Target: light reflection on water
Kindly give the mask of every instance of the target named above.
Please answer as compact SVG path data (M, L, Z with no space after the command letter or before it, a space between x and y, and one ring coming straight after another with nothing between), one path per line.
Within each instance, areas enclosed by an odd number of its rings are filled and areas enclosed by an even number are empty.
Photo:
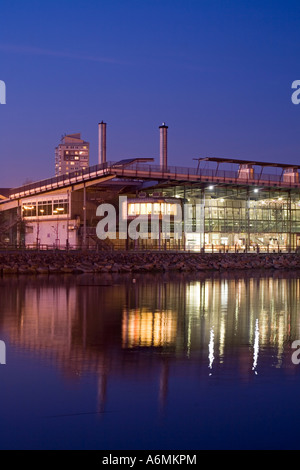
M137 417L131 415L128 437L108 430L112 424L120 426L120 418L106 417L90 426L104 435L99 443L94 435L85 441L82 447L113 448L201 448L242 447L255 446L255 435L248 435L241 444L237 434L243 435L240 430L226 438L214 435L214 440L209 439L209 424L200 439L195 437L196 416L214 426L214 417L202 416L197 407L200 402L209 404L216 389L220 394L217 403L219 413L225 413L228 403L222 402L222 396L230 392L236 408L229 417L231 421L246 404L251 411L251 399L244 403L238 391L242 384L248 384L248 393L264 393L265 383L277 389L285 381L293 386L299 384L299 367L291 363L291 343L300 337L299 319L300 283L298 275L275 275L251 275L243 278L237 275L199 276L178 275L170 276L152 275L136 276L136 282L129 276L95 276L28 278L10 278L0 280L0 339L5 339L8 345L7 370L9 370L9 354L16 354L15 373L27 366L20 358L26 353L26 361L39 361L42 370L60 371L60 378L43 387L38 373L28 387L28 394L39 382L40 394L46 400L51 395L51 406L43 411L45 415L70 409L67 396L75 394L76 408L72 412L87 410L104 413L112 408L135 403L136 412L144 415L144 437L139 436ZM68 448L81 447L79 437L56 442L53 436L57 430L53 429L47 436L47 442L37 438L36 448L50 446ZM178 418L178 403L184 416L180 437L174 434L174 424ZM91 392L91 379L95 388L95 402L86 401L87 388ZM11 378L8 387L0 395L1 403L9 402ZM65 393L70 379L75 381L80 390ZM35 409L35 398L27 401L27 413ZM24 437L20 429L20 435L13 444L21 448ZM239 426L243 427L254 417L249 414ZM286 447L278 436L276 445ZM261 401L262 411L266 405Z

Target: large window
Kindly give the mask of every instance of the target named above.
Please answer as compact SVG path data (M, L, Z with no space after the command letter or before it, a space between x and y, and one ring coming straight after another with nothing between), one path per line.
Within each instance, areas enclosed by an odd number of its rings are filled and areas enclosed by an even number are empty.
M67 215L69 210L68 199L63 199L45 200L41 200L37 202L35 201L23 203L22 210L24 218L31 217L43 217L52 216Z
M52 215L52 201L39 201L38 204L38 215L41 216L47 216Z
M53 213L54 215L59 214L63 215L68 213L68 201L65 199L62 199L58 200L54 200L53 203Z
M23 217L35 217L36 215L36 202L28 202L24 204L23 205L22 209L23 215Z
M128 216L149 215L165 215L176 216L178 211L178 204L174 203L170 203L164 202L163 203L157 202L147 202L143 203L128 203Z

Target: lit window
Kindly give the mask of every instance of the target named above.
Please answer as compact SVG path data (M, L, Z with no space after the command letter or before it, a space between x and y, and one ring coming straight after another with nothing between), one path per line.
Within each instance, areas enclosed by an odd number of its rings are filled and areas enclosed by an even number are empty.
M128 207L128 215L135 215L135 205L133 204L129 204Z
M129 204L128 207L128 214L132 216L139 215L141 212L141 205L138 203L134 204ZM147 206L144 204L142 204L142 206ZM143 208L146 210L146 207Z
M160 204L158 203L154 203L154 207L153 212L155 214L160 214Z

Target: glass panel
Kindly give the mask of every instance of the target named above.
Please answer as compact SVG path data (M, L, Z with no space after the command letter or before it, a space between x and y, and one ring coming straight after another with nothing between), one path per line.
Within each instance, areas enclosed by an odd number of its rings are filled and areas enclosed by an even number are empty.
M35 217L36 215L36 202L29 202L23 204L22 209L23 217Z

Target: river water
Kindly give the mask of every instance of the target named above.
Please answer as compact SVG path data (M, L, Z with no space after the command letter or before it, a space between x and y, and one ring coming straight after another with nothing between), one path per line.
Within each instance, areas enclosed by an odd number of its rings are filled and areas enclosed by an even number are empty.
M191 450L212 449L299 449L298 424L300 417L300 365L292 362L293 341L300 339L300 273L234 273L229 274L165 275L156 274L150 275L11 277L0 279L0 339L6 344L6 365L0 365L0 449L14 449Z

